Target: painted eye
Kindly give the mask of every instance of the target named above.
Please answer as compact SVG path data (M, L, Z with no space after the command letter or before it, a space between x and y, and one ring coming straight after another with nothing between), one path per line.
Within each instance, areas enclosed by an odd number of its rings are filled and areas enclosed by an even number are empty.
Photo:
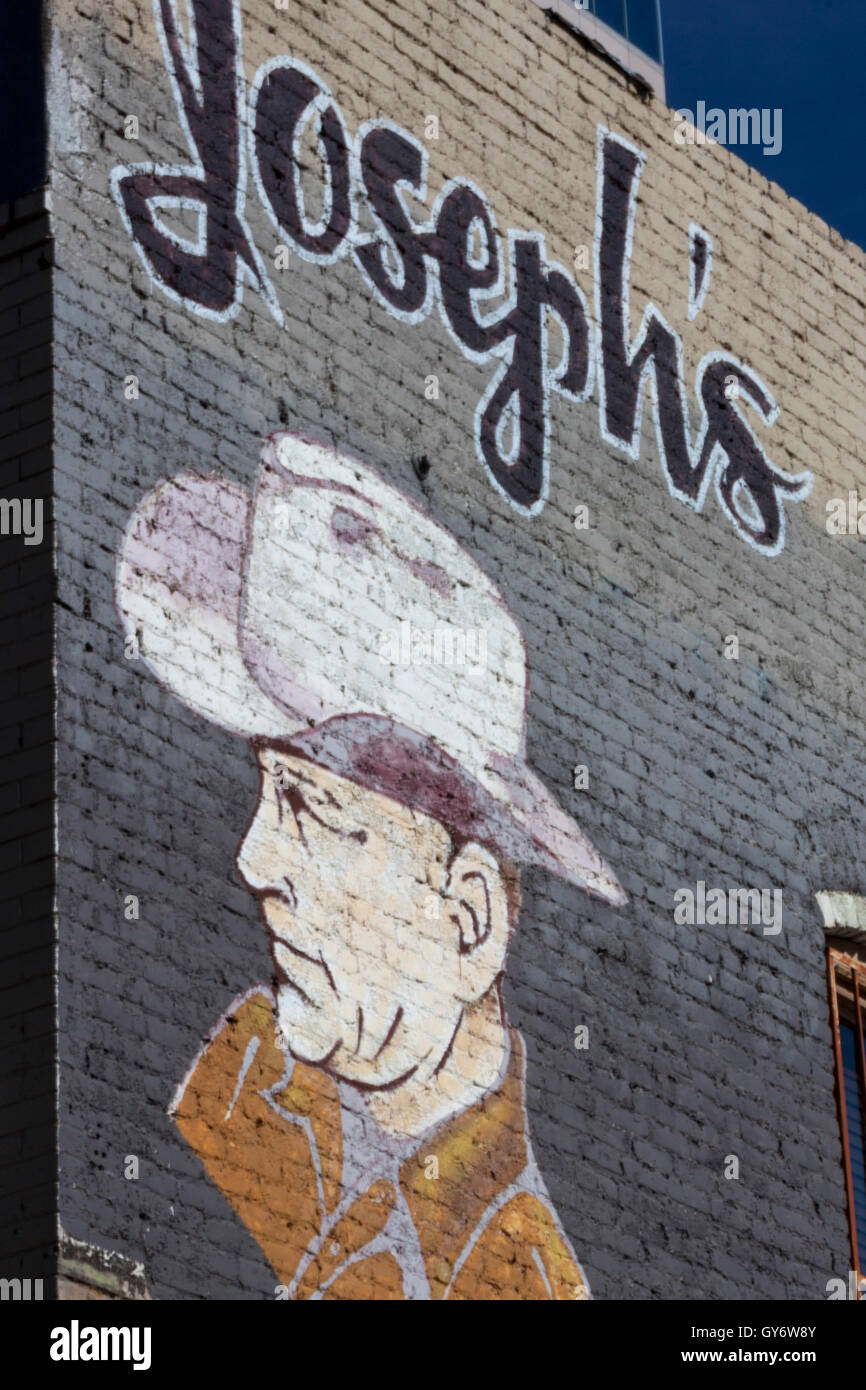
M360 545L368 549L372 548L373 538L382 536L379 528L371 521L349 508L342 506L334 507L330 524L331 530L338 542L350 547Z

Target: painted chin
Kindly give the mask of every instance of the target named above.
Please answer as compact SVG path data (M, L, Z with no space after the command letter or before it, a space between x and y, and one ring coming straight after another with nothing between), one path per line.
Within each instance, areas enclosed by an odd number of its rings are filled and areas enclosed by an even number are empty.
M398 1066L384 1064L381 1060L371 1062L354 1055L352 1051L341 1046L328 1065L328 1070L341 1079L363 1090L374 1091L388 1091L398 1086L415 1074L418 1069L417 1064Z
M327 1065L341 1048L342 1041L339 1020L309 1001L278 968L277 973L277 1019L280 1032L292 1056L298 1060L314 1065Z
M381 1037L365 1030L359 1042L357 1028L353 1028L348 1041L341 1044L327 1064L327 1069L342 1080L368 1091L387 1091L399 1086L424 1068L427 1060L412 1049L411 1038L406 1037L402 1009L398 1009Z
M277 1015L280 1032L292 1057L310 1065L323 1067L336 1078L363 1090L384 1091L399 1085L418 1071L418 1063L401 1047L389 1046L371 1060L355 1052L356 1032L352 1027L350 1041L346 1044L344 1023L333 1010L320 1009L305 1002L290 983L282 983L277 975Z

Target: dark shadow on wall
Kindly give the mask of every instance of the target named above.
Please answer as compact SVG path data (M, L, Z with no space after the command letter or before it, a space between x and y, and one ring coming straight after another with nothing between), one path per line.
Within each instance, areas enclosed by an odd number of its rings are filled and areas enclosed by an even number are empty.
M0 824L0 1277L43 1282L10 1297L53 1297L57 1208L53 884L53 768L55 737L52 618L55 591L51 537L52 325L51 240L41 191L0 207L0 489Z
M44 182L46 174L46 128L42 30L43 8L39 0L0 0L0 178L0 202L6 202L30 191Z

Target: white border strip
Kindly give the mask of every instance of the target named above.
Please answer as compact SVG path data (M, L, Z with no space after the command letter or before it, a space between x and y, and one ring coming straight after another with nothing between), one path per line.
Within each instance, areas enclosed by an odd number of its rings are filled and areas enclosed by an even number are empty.
M849 893L822 891L815 895L822 914L824 930L829 934L856 940L866 945L866 897Z

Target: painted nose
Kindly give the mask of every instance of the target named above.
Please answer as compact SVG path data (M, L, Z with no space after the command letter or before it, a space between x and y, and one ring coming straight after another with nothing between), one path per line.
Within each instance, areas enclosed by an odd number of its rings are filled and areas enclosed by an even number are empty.
M266 857L264 851L264 840L261 814L257 815L251 824L238 850L236 862L242 878L248 888L255 892L267 891L269 885L266 872Z
M238 851L237 864L243 880L252 891L259 893L278 889L281 885L288 861L292 859L293 841L292 827L284 818L282 824L278 827L272 823L264 803L254 819Z
M238 850L236 862L245 884L254 892L284 891L287 878L293 879L298 868L298 852L302 844L302 832L295 816L285 812L279 817L275 805L265 791L262 796L255 815Z

